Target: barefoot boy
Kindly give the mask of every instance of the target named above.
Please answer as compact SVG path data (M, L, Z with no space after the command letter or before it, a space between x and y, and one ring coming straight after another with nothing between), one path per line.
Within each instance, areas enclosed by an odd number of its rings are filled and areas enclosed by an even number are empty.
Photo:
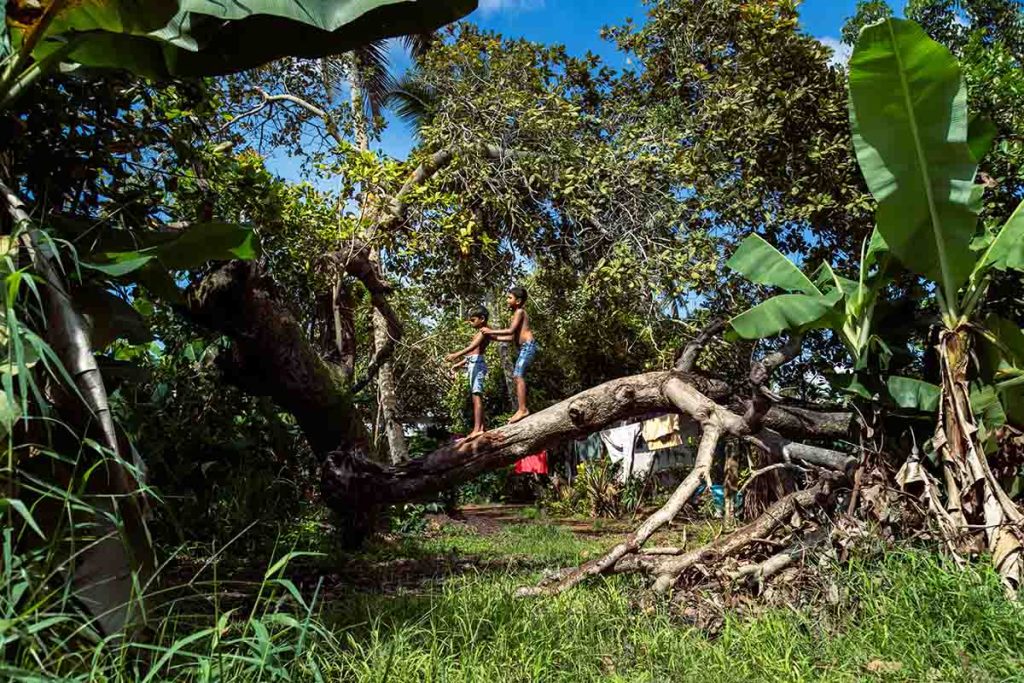
M483 403L484 383L487 372L485 353L490 341L483 331L486 327L489 315L487 308L479 307L469 313L468 322L477 332L469 346L459 351L446 355L446 361L453 362L463 358L464 360L456 364L452 369L466 365L472 397L474 417L474 424L473 431L465 438L470 439L478 437L485 432L484 424Z
M488 337L497 341L512 341L520 348L514 371L518 409L509 419L509 423L515 423L526 417L530 412L527 406L527 388L525 380L525 372L536 354L537 344L530 328L529 319L524 307L527 299L527 291L519 286L510 288L507 294L507 303L512 313L512 318L508 328L502 329L492 329L486 328L482 330Z

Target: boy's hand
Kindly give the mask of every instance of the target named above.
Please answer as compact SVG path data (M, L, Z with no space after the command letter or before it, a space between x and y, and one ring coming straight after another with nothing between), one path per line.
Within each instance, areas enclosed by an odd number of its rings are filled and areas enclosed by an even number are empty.
M493 331L492 328L490 328L486 326L479 328L479 331L486 336L491 335Z
M449 362L455 361L458 357L458 354L452 353L445 355L445 360Z

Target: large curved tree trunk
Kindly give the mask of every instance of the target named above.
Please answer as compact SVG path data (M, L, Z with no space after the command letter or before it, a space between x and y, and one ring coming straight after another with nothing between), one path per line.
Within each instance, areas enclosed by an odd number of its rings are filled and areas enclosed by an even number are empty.
M352 406L349 386L341 370L324 361L308 341L297 318L275 293L272 283L256 274L252 263L236 261L221 266L188 291L186 308L194 321L233 338L234 344L230 353L219 358L218 363L229 381L250 394L269 397L294 416L314 452L322 456L343 445L364 443L365 438Z

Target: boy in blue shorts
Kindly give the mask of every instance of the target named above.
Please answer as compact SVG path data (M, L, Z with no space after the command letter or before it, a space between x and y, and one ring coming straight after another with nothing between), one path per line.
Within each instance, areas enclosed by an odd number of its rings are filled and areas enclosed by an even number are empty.
M527 388L525 380L525 372L537 353L537 344L531 329L525 307L528 295L525 288L516 286L509 289L507 296L507 303L513 315L508 328L497 330L484 327L481 331L489 338L498 341L512 341L520 348L515 365L514 376L516 388L518 408L509 420L510 424L521 420L530 414L527 404Z
M487 309L481 306L471 311L468 317L468 322L477 332L468 347L447 355L445 360L452 362L465 359L453 366L453 369L466 365L472 398L474 417L474 425L473 430L465 439L473 439L485 433L483 403L484 383L487 373L485 353L490 341L485 331L489 316Z

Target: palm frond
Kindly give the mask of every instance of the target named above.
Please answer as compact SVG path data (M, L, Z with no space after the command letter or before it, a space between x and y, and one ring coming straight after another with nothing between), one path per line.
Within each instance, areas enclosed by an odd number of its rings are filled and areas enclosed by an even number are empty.
M391 73L388 57L388 41L378 41L369 44L353 52L364 96L364 101L368 111L373 116L377 116L385 103L387 93L395 87L395 81Z
M408 71L395 81L392 88L386 93L384 104L389 108L402 120L410 126L417 132L429 122L435 110L438 97L435 89L423 79L421 72L415 67Z
M437 33L430 32L403 36L399 39L410 54L414 61L418 62L424 57L437 40Z

